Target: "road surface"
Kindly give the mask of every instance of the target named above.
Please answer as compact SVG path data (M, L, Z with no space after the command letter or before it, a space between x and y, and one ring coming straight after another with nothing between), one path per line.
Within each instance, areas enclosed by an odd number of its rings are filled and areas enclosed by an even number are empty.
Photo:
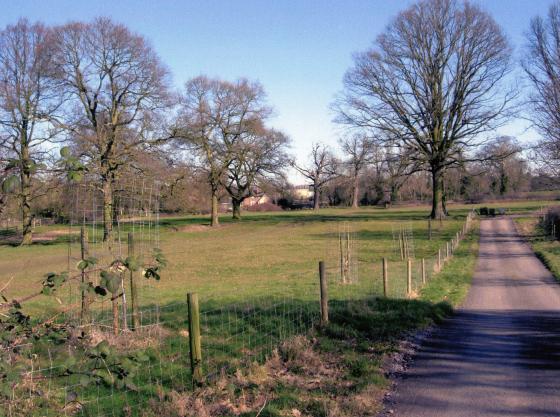
M560 287L516 231L512 220L507 218L481 220L480 250L476 271L470 291L462 308L424 343L404 377L397 385L393 410L396 417L556 417L560 416Z

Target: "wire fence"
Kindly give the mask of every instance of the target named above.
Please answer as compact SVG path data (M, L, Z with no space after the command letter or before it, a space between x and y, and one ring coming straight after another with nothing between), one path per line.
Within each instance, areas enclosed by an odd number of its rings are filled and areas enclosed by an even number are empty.
M17 339L2 342L0 375L3 379L1 395L4 403L0 416L144 416L157 409L156 404L172 392L191 392L201 380L206 384L218 384L226 376L264 361L272 355L282 341L325 324L321 308L362 302L372 297L415 298L421 290L448 262L471 227L474 215L472 211L452 239L443 243L431 257L413 258L413 251L407 251L410 257L401 261L398 257L373 261L358 257L358 241L347 225L337 226L335 243L325 250L324 273L320 273L319 265L310 265L314 273L287 276L276 287L263 280L251 279L247 284L199 293L199 305L187 302L187 287L183 300L164 305L146 304L139 309L139 324L115 334L113 326L114 315L109 307L104 305L92 312L92 320L83 325L71 314L54 320L47 336L39 338L30 331L21 337L24 342L18 343ZM413 232L407 224L404 235L409 245L413 242ZM133 322L131 309L123 309L126 322ZM326 293L320 291L322 278Z

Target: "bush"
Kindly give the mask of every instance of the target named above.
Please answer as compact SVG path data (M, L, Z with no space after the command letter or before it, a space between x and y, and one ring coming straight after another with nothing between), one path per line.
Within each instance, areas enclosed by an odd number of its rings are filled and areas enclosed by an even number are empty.
M546 234L557 240L560 235L560 206L553 206L548 209L542 221L541 225Z

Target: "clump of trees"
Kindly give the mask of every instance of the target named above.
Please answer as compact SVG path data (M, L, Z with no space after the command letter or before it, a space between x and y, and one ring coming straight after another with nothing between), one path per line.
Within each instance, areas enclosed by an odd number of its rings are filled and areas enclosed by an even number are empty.
M393 203L399 200L431 200L431 218L445 216L447 199L475 200L487 196L504 197L547 182L534 176L530 165L520 157L521 146L512 138L496 137L496 130L512 117L518 91L508 85L508 75L513 68L510 44L495 20L484 9L463 0L421 0L399 13L379 35L371 48L356 55L344 78L344 89L333 105L338 123L345 128L336 151L323 144L313 144L307 161L289 156L289 136L271 126L273 111L261 84L243 78L231 81L201 76L190 79L179 93L172 88L169 72L147 39L106 17L52 27L22 20L0 31L0 182L0 213L17 213L22 225L22 244L31 244L33 216L38 213L54 213L63 220L68 183L86 176L103 196L103 240L111 242L120 184L128 177L141 173L162 184L162 208L171 211L210 212L212 226L218 225L221 202L228 199L234 219L240 219L244 201L266 190L278 200L291 200L286 184L287 169L291 167L313 191L312 206L317 209L322 203L348 205ZM560 35L560 6L555 2L546 16L531 20L522 67L532 88L528 96L531 119L542 136L531 159L539 164L540 172L552 178L559 176L560 158L560 58L556 42ZM69 160L75 167L68 175ZM58 157L60 146L66 151Z
M299 165L294 162L293 166L308 182L313 191L313 209L316 210L320 209L321 194L325 185L332 181L340 175L338 168L339 161L335 157L330 149L324 144L317 143L312 145L312 149L306 165Z
M255 192L260 183L281 177L289 161L287 150L290 141L285 134L266 125L272 112L261 84L242 79L232 82L200 76L188 82L183 93L176 96L170 87L168 71L146 39L107 18L98 18L90 22L72 22L58 27L47 27L22 20L0 32L0 69L3 81L0 86L0 149L2 153L2 192L0 203L5 208L10 200L17 199L23 226L22 245L32 244L33 201L66 182L55 178L67 175L69 158L78 169L71 172L69 180L79 180L87 173L88 181L96 183L103 197L103 240L111 243L115 211L116 188L123 178L141 172L158 172L165 191L172 195L190 175L200 179L203 172L212 200L212 225L218 225L218 199L225 192L232 201L234 219L239 219L241 203ZM55 145L64 142L60 164ZM198 187L203 193L206 187Z
M207 183L211 191L211 226L219 225L218 209L220 190L225 189L231 199L234 219L239 220L241 204L246 198L251 197L260 180L273 176L281 175L289 158L286 152L290 140L283 133L265 126L273 110L267 105L264 89L260 84L243 79L231 82L200 76L189 81L186 85L179 104L179 115L171 130L170 135L178 145L183 147L191 153L193 163L205 174Z

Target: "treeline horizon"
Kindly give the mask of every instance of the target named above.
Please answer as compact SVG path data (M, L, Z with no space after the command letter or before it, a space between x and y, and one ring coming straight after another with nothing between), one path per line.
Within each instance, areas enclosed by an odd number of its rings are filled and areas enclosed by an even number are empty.
M554 187L560 153L560 51L553 45L560 32L560 6L552 3L548 16L531 19L523 61L514 63L511 44L492 16L482 8L465 1L445 0L422 0L401 11L376 38L371 48L356 55L343 80L341 92L332 103L333 121L342 127L337 150L320 141L310 143L307 161L290 154L290 137L270 124L274 110L261 83L245 78L226 80L199 75L178 88L172 84L170 71L145 37L106 17L51 26L22 19L0 31L0 144L1 218L18 211L22 226L22 244L31 244L33 216L69 217L69 189L77 184L88 184L100 199L104 241L113 239L113 225L118 216L118 203L135 177L159 187L162 210L170 212L211 212L211 226L219 225L220 202L228 200L234 220L240 220L244 200L266 192L284 208L297 207L289 202L299 199L288 180L288 171L297 172L311 189L308 205L317 210L323 205L367 205L431 199L431 218L447 216L446 201L459 200L475 202L490 197L497 198ZM531 146L530 153L513 137L497 135L498 129L517 117L529 118L542 138ZM526 94L510 83L509 74L520 65L532 89Z

